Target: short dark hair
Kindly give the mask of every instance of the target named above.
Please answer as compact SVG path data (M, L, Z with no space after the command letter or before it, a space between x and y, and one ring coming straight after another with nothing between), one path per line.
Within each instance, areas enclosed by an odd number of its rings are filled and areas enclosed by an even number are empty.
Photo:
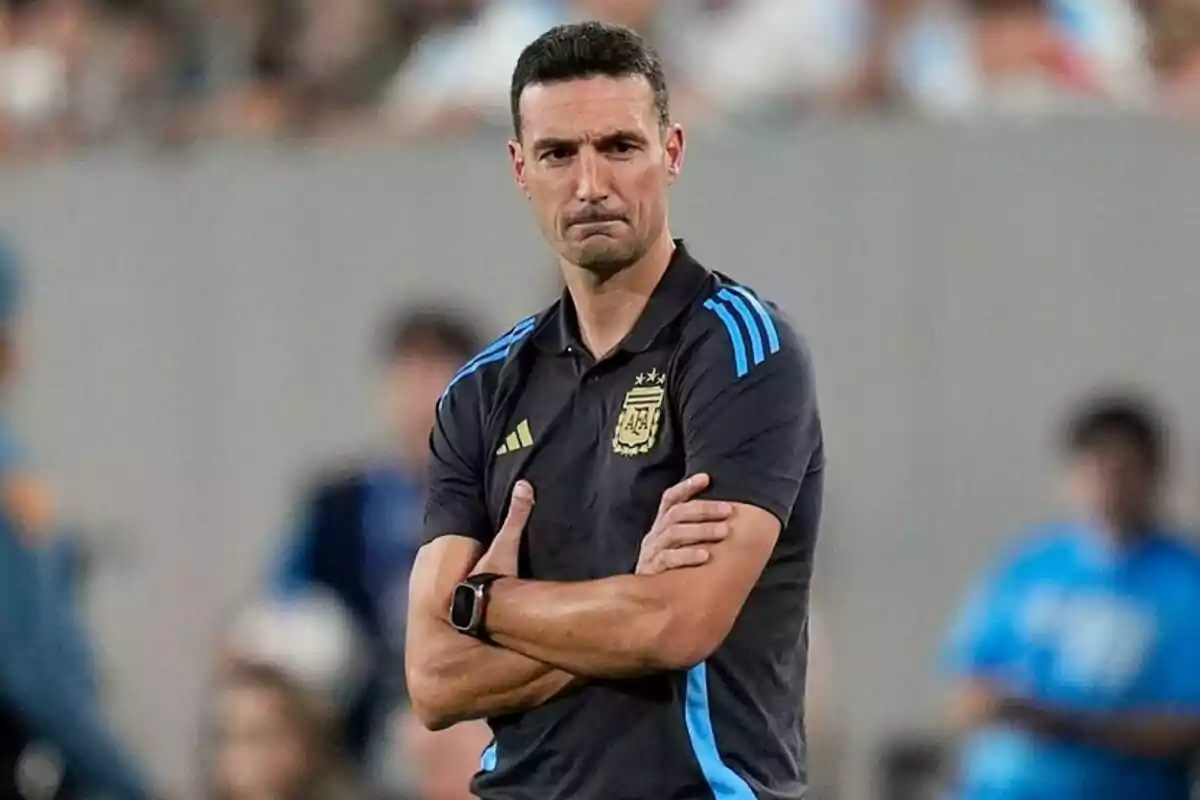
M1120 439L1132 445L1153 471L1158 472L1164 467L1166 459L1166 442L1165 425L1160 415L1149 401L1137 395L1113 393L1095 396L1078 407L1070 417L1064 429L1064 449L1072 456L1089 452L1114 439Z
M381 362L389 363L404 355L416 352L428 352L444 355L460 363L464 363L480 351L481 340L475 327L463 314L441 306L423 304L416 307L404 308L394 312L385 324L379 345Z
M619 78L640 76L646 79L654 93L654 103L663 131L670 125L669 93L661 60L656 51L637 33L623 26L592 21L557 26L544 33L524 49L519 58L513 74L511 88L511 110L514 133L521 139L522 125L519 104L524 90L531 85L554 83L600 76Z

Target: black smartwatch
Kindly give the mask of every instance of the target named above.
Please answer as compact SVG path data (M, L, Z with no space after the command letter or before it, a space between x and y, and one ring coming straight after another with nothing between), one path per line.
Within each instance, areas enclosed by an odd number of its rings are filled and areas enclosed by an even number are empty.
M470 576L458 584L452 594L449 617L451 626L463 633L484 641L489 641L484 623L487 601L488 589L495 580L504 576L493 573L482 573Z

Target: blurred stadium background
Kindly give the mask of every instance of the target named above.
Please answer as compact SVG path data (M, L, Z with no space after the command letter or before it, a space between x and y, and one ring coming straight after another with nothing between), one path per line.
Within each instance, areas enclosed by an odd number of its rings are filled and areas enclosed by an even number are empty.
M302 484L317 464L372 448L381 437L371 341L396 304L451 303L491 334L549 301L559 289L552 262L511 185L504 150L509 70L522 46L554 22L595 16L636 26L662 48L690 144L685 178L673 195L674 228L701 260L779 297L813 345L828 436L831 475L815 585L812 766L828 798L925 797L903 779L936 763L946 740L938 711L937 646L969 581L1014 531L1056 509L1052 436L1064 410L1095 387L1115 382L1145 387L1169 410L1177 439L1173 505L1185 522L1200 516L1200 374L1196 367L1200 298L1195 217L1200 188L1200 2L1192 0L113 0L6 0L0 7L0 228L19 251L30 294L23 333L26 369L12 409L64 514L85 528L93 557L85 613L102 665L104 699L130 749L172 796L191 797L202 784L210 684L230 618L258 594Z

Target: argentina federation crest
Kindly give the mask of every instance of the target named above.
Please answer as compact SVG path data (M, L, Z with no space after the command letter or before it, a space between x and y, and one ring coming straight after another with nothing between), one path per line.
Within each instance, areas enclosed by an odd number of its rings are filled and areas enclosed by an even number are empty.
M639 374L635 380L635 386L627 392L617 423L613 441L613 451L620 455L630 457L648 453L656 443L665 391L665 375L655 368L646 373Z

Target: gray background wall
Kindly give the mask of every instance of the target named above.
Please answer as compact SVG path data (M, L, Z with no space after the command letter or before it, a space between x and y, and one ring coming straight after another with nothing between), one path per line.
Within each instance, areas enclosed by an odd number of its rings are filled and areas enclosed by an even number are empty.
M694 139L673 207L673 228L705 263L750 282L789 310L813 346L828 438L831 480L816 589L835 650L837 697L847 738L850 797L866 796L866 772L882 735L934 723L935 650L949 611L974 571L1012 530L1053 510L1054 466L1048 440L1064 405L1095 384L1117 379L1156 390L1179 425L1181 507L1200 491L1192 456L1200 433L1200 269L1196 266L1200 160L1195 131L1113 123L1007 130L816 126L778 137ZM36 270L29 329L30 368L17 410L67 512L126 543L99 580L92 609L122 724L160 776L182 784L194 766L201 694L219 621L253 587L303 471L316 460L361 449L375 426L367 342L380 313L396 298L459 296L494 330L543 304L554 288L552 265L507 174L502 140L435 149L217 151L152 162L118 154L0 172L0 227L15 235Z

